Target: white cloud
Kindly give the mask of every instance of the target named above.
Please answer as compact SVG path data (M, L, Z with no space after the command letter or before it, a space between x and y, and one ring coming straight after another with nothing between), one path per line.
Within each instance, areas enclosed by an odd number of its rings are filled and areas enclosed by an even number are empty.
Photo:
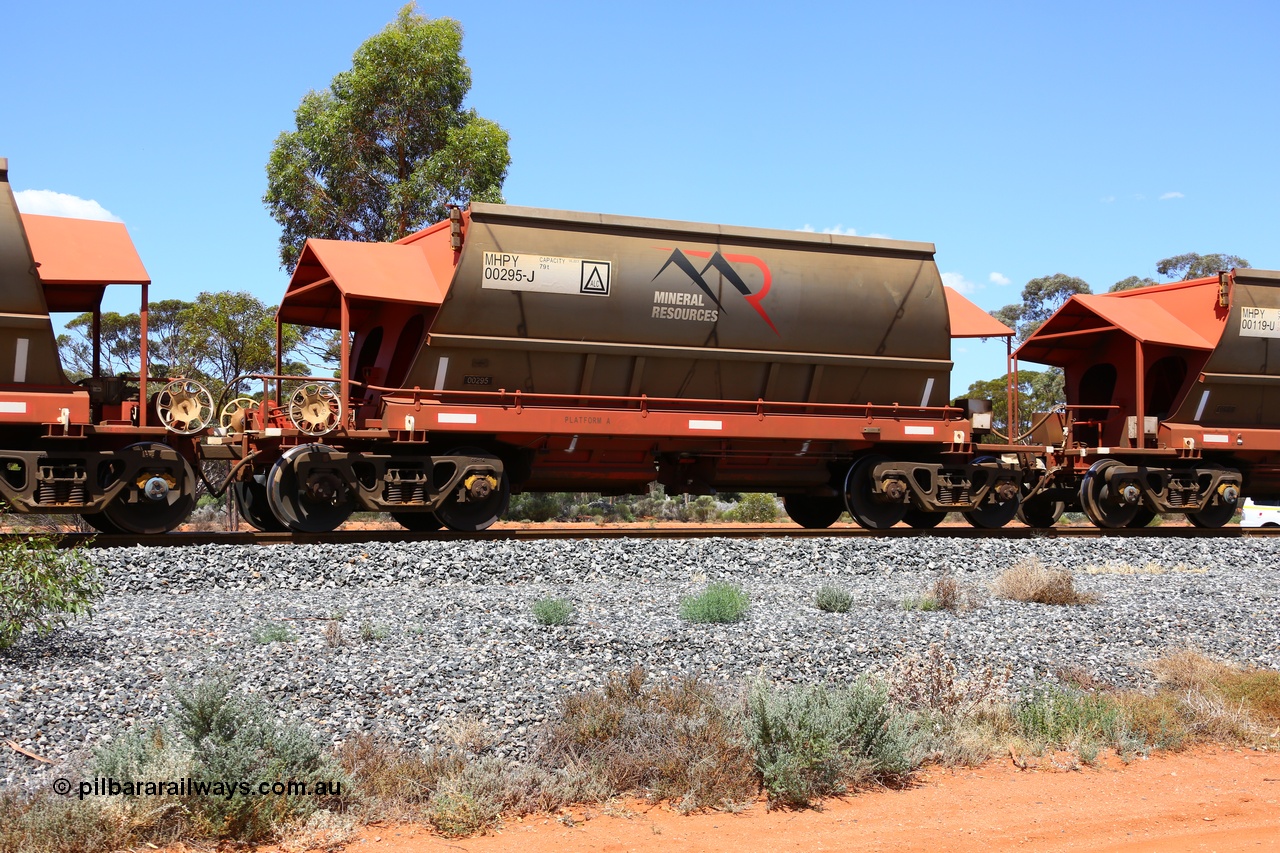
M1109 195L1101 198L1100 200L1104 203L1113 203L1116 201L1116 197L1113 195Z
M962 274L953 272L943 272L941 278L944 286L950 287L960 293L965 295L973 293L977 289L977 285L965 279Z
M1181 199L1185 197L1183 193L1175 191L1163 193L1158 199L1162 201L1164 200Z
M989 276L989 281L1000 286L1005 286L1011 284L1011 280L1006 276L999 272L992 272Z
M120 222L122 220L100 205L97 201L83 199L73 195L47 190L21 190L14 193L18 208L23 213Z
M810 233L818 233L834 235L853 236L858 236L855 228L846 228L842 225L837 225L833 227L824 228L819 232L811 224L807 224L797 230Z

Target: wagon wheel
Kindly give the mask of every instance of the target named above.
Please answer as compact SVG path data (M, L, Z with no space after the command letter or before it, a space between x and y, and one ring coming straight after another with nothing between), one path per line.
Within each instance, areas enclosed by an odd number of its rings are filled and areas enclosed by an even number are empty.
M253 416L260 411L260 402L243 396L230 401L223 406L219 418L219 424L226 434L242 434L250 431L254 424Z
M1154 520L1157 514L1144 506L1140 506L1134 518L1125 526L1129 528L1145 528Z
M1045 529L1053 527L1064 513L1066 505L1064 501L1058 501L1040 497L1022 501L1019 506L1017 514L1018 519L1030 528Z
M285 532L288 528L273 513L269 504L266 485L266 474L256 474L247 480L233 483L232 490L237 510L242 518L251 526L260 531L267 532Z
M988 529L998 529L1014 519L1021 504L1020 494L1009 500L1001 502L995 499L995 493L990 491L986 500L978 507L962 513L967 522L975 528ZM994 457L985 456L974 459L974 463L998 462Z
M104 514L100 512L98 513L86 513L81 516L88 525L99 532L105 534L121 534L125 532L120 529L107 520Z
M168 532L183 522L195 506L195 476L189 463L180 455L175 462L181 466L175 476L174 460L158 460L155 464L143 464L134 478L104 509L98 519L116 530L104 532L120 532L141 535L150 535ZM142 442L125 448L121 455L126 456L132 451L174 451L166 445L152 442Z
M1138 503L1124 503L1105 481L1105 471L1120 464L1117 460L1101 460L1092 465L1082 478L1079 491L1081 507L1091 522L1100 528L1115 529L1126 527L1136 516L1142 505Z
M883 502L878 500L873 490L874 486L873 471L877 465L889 461L887 457L880 455L870 455L862 458L851 467L846 477L844 488L844 497L847 509L854 520L864 528L876 530L890 528L903 519L908 508L908 504L901 502Z
M391 515L394 520L407 530L414 532L432 532L441 529L442 523L434 512L392 512Z
M1216 505L1212 504L1198 512L1186 514L1188 519L1192 525L1201 528L1218 528L1229 522L1239 507L1239 499L1231 504L1222 499ZM1222 466L1211 463L1204 463L1200 467L1223 470Z
M947 516L948 512L932 512L911 507L906 512L903 519L907 525L915 529L932 529L938 526Z
M784 495L783 504L788 515L794 522L807 529L821 529L829 527L838 520L845 510L843 503L839 498L804 495Z
M356 508L350 491L337 472L314 472L307 482L300 482L298 469L300 458L305 454L327 455L335 452L332 448L319 444L309 444L288 449L272 467L266 479L265 487L268 505L275 518L290 529L298 532L321 533L332 531L342 524Z
M1000 502L990 498L979 507L962 513L967 522L973 527L983 529L999 529L1015 518L1020 504L1020 499L1016 497L1008 501Z
M500 476L494 475L469 477L459 484L437 509L435 515L444 526L452 530L462 532L473 532L485 529L494 524L506 510L509 504L510 488L508 476L504 471ZM491 454L474 447L461 447L448 452L445 456L464 456L493 458Z
M287 408L289 418L295 428L306 435L317 436L324 435L331 431L340 423L342 415L342 403L336 391L329 385L321 383L308 383L295 390L289 400Z
M177 434L189 435L200 431L210 423L214 409L214 403L209 391L200 383L190 379L180 379L169 382L156 396L156 410L161 422L166 429Z

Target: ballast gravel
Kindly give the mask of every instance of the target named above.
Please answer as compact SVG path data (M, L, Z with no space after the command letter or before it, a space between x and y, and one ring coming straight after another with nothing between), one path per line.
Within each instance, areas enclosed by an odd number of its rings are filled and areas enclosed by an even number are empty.
M51 780L66 761L133 727L150 727L170 715L176 690L211 674L231 673L240 687L335 744L357 732L381 735L410 748L437 742L462 721L483 723L503 756L525 757L536 747L540 727L565 695L600 685L609 673L642 665L652 677L693 676L737 686L759 675L780 683L845 682L867 672L888 672L904 657L940 644L965 674L1010 667L1015 690L1042 682L1069 668L1121 687L1149 685L1148 663L1163 651L1187 646L1245 665L1280 668L1280 540L1216 539L979 540L907 538L487 541L257 546L148 547L94 550L88 555L107 575L107 593L94 615L42 639L28 637L0 657L0 790ZM1074 572L1077 589L1096 594L1097 603L1067 607L1004 601L988 591L997 575L1028 556ZM687 624L678 617L679 601L720 580L737 584L751 595L751 610L736 624ZM902 602L928 589L946 572L980 597L977 608L958 612L905 610ZM544 596L568 598L577 610L571 625L538 625L529 607ZM813 602L823 585L846 589L855 601L848 613L823 613ZM54 762L45 765L7 748L5 739ZM293 640L266 641L283 626Z

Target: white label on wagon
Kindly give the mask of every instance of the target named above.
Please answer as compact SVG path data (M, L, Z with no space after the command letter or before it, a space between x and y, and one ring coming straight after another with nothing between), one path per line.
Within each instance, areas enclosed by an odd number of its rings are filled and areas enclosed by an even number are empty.
M25 414L27 411L27 403L20 401L0 401L0 413L11 414Z
M935 428L932 426L913 426L907 425L904 431L906 435L935 435Z
M696 430L723 430L722 421L718 420L689 420L689 429Z
M438 423L445 424L473 424L477 423L477 415L473 413L447 413L443 412L438 414L437 419Z
M547 256L535 254L494 252L486 251L483 256L482 273L482 288L515 291L598 296L609 296L611 283L611 262L605 261Z
M1229 443L1229 436L1224 434L1203 434L1203 443Z
M1280 308L1267 308L1242 306L1241 310L1239 332L1242 337L1280 338Z

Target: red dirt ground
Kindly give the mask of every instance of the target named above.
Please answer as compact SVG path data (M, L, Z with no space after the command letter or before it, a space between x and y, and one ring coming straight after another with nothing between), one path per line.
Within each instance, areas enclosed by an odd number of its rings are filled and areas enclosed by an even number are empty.
M1080 771L1061 769L1048 757L1024 772L1007 759L973 769L928 771L906 790L878 790L827 802L822 810L766 811L762 802L739 814L716 813L682 816L666 807L640 802L620 803L603 810L577 808L554 817L537 816L508 821L502 831L486 837L447 840L418 825L369 826L344 846L359 853L423 853L453 850L481 853L742 853L749 851L948 851L982 853L1017 849L1103 853L1163 853L1169 851L1280 851L1280 753L1213 748L1122 764L1114 759Z

